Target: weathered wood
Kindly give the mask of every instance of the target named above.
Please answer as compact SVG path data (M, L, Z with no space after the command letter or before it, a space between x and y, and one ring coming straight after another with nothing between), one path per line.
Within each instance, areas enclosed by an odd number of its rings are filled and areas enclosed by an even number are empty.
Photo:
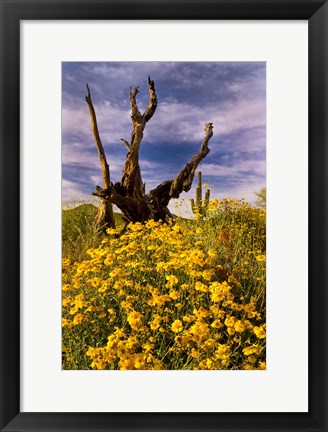
M85 98L88 105L92 129L96 145L101 166L104 185L104 189L109 188L111 183L110 180L110 174L109 167L101 140L98 128L95 110L92 102L90 89L87 83L86 85L88 93ZM95 225L105 231L108 227L115 228L115 223L113 211L112 204L106 197L104 197L98 209L95 219Z
M154 81L151 80L149 76L148 77L149 99L149 102L147 108L144 113L143 115L145 122L147 122L151 119L154 114L156 110L157 104L157 98L155 90Z
M90 91L88 86L88 95L86 99L89 107L92 126L103 172L104 182L104 187L97 186L93 195L97 196L106 203L114 204L122 211L125 222L144 222L151 219L164 221L168 218L173 218L168 208L169 201L173 198L178 198L181 193L189 191L191 187L196 168L209 152L208 144L213 134L213 124L208 122L205 126L205 136L198 151L177 175L175 178L163 182L147 194L145 190L145 184L142 179L139 162L139 151L145 127L156 111L157 99L154 82L148 76L149 101L145 112L141 114L138 107L136 97L139 92L138 88L130 88L130 97L132 130L130 142L121 138L128 151L123 169L121 181L114 184L110 182L109 169L99 135L94 108L92 104ZM103 220L100 214L96 221L97 225ZM105 212L107 207L103 203L101 212Z
M131 141L126 158L125 164L122 175L121 183L122 185L130 195L134 196L140 205L145 193L142 180L139 163L139 150L142 138L143 138L143 133L147 123L155 113L157 105L157 98L154 83L148 76L149 100L147 108L143 114L140 113L137 103L136 97L139 92L139 88L130 88L130 103L132 112L131 115L132 125L133 129L131 135Z

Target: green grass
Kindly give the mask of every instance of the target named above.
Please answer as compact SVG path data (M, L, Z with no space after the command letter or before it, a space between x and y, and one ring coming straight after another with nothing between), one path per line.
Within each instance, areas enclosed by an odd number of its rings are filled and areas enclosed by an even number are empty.
M66 208L62 210L62 257L71 259L71 261L80 261L87 258L86 250L95 247L100 243L102 237L97 231L93 225L94 218L98 208L93 204L88 203L75 206L73 202L72 204L66 205ZM118 227L124 224L122 217L120 213L114 212L114 216L116 224Z

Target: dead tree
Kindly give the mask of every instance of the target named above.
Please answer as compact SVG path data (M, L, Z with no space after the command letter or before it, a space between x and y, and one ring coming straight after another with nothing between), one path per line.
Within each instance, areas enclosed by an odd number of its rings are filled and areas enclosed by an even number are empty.
M88 105L93 133L98 152L99 159L101 164L104 185L103 189L106 190L111 187L109 166L107 162L106 157L99 133L94 107L92 102L90 90L87 83L87 88L88 94L86 97L86 101ZM94 225L102 230L106 230L106 228L110 227L115 228L115 223L113 211L113 207L111 201L106 197L101 198L99 207L95 217Z
M151 219L165 221L172 216L168 208L169 201L173 198L178 198L182 192L188 192L191 187L196 168L202 159L206 157L210 150L208 146L209 141L213 135L213 123L205 123L205 135L199 150L174 178L163 182L146 194L145 185L142 179L139 163L139 150L145 127L156 111L157 99L154 83L148 76L149 102L145 112L141 114L137 105L136 97L139 90L135 88L130 88L130 101L132 112L131 116L132 122L132 131L130 141L121 138L127 149L127 154L120 182L111 183L109 169L99 134L94 107L91 98L90 90L88 86L86 99L89 109L93 132L101 164L104 183L103 187L96 186L96 191L91 193L101 199L100 209L96 218L96 225L103 227L115 227L112 207L114 203L122 212L125 222L144 222Z

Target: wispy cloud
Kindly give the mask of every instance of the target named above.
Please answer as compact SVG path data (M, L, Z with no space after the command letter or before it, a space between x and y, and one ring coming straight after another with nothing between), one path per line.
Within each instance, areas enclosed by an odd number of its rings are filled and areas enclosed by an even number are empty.
M210 142L211 152L200 166L205 181L213 183L217 194L254 200L254 192L265 184L265 145L266 139L265 64L253 62L198 63L194 62L120 62L116 63L63 63L62 150L63 174L63 197L79 192L88 195L102 179L99 162L90 124L88 109L85 100L85 82L89 83L96 112L101 137L107 156L113 181L119 180L126 156L126 150L120 138L129 140L131 132L129 86L139 86L138 103L140 110L145 109L148 100L147 74L154 79L159 102L156 113L146 128L140 152L140 165L148 190L164 180L174 176L198 149L204 134L203 128L206 122L214 122L214 135Z

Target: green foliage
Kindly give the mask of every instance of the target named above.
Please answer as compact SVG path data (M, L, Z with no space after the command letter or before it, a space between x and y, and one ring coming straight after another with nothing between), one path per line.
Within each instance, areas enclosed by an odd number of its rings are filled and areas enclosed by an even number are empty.
M63 258L69 257L76 262L86 258L86 250L92 247L95 247L99 240L96 230L93 225L93 221L97 210L97 207L92 204L84 204L76 206L75 207L73 202L68 208L62 210L62 254Z
M266 208L266 187L262 187L259 192L256 192L255 194L257 197L256 203L255 201L256 206L263 208Z
M266 213L265 209L253 207L243 200L228 199L224 199L219 201L215 200L210 201L209 210L206 216L206 220L197 219L189 222L189 224L193 224L194 230L201 232L201 237L208 245L216 250L220 261L229 274L237 274L240 281L247 290L254 284L254 275L249 266L247 274L243 272L244 262L249 263L257 255L266 254Z
M101 240L102 236L93 225L93 222L98 208L93 204L86 204L76 205L74 202L65 206L67 207L62 210L62 254L63 258L69 258L73 261L80 261L87 257L86 252L89 249L98 245ZM119 213L114 213L116 225L119 226L123 224L122 218Z
M93 219L95 216L97 209L93 204L83 204L72 208L64 209L62 212L62 241L69 241L73 242L77 240L81 235L85 235L90 229Z

